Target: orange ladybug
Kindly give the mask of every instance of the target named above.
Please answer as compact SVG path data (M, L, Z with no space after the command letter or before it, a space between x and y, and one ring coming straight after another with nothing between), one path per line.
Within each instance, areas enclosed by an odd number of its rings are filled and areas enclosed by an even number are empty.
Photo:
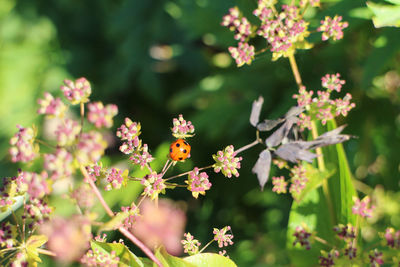
M179 139L175 141L170 145L170 151L169 155L172 160L176 161L180 161L184 160L189 157L190 157L190 153L191 147L186 141L182 139Z

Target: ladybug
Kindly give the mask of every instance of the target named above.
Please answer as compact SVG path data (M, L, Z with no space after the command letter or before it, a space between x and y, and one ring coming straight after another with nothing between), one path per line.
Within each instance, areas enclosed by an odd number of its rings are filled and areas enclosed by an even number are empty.
M190 157L190 153L191 147L186 141L182 139L179 139L175 141L170 145L170 151L169 155L172 160L176 161L180 161L184 160L189 157Z

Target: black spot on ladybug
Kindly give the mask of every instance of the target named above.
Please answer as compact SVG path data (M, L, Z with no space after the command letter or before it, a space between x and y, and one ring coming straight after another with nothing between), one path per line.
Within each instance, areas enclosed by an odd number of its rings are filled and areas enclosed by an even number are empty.
M173 149L171 147L169 151L171 152L169 153L172 153Z
M177 142L176 147L180 147L180 144L178 143Z
M179 157L179 160L183 160L183 157Z
M190 145L185 141L183 141L185 145Z
M186 149L182 149L184 150L181 152L186 153L187 153L187 150Z

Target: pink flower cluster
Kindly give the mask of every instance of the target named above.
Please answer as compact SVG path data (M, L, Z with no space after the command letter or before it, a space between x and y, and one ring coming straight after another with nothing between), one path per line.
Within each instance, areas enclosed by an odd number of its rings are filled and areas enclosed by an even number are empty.
M124 220L123 225L124 227L129 229L129 228L133 227L135 223L138 219L140 215L139 212L139 208L135 205L134 201L130 206L125 207L121 207L122 212L125 212L129 214L127 218Z
M142 166L140 167L142 168L154 160L154 159L150 153L148 151L148 146L147 144L143 144L143 146L139 149L133 152L129 159L135 164Z
M98 128L104 127L109 128L113 125L113 118L118 112L118 108L117 106L113 104L109 104L105 106L104 106L102 102L94 102L88 104L88 111L89 109L88 117L88 121L93 124Z
M118 267L120 261L119 257L116 256L116 252L115 251L111 251L111 253L104 253L100 251L97 248L93 250L90 249L81 259L80 262L86 266L91 267Z
M44 114L49 116L62 117L63 117L65 112L67 108L65 104L62 102L60 98L54 98L50 93L46 92L44 94L44 99L38 99L37 103L41 106L40 107L37 112L39 113L37 114Z
M303 165L296 165L298 166L294 166L291 170L291 184L289 190L295 200L299 196L307 184L309 180L307 177L306 170Z
M72 162L73 158L71 154L65 149L61 148L57 148L54 154L44 154L44 168L49 172L51 180L58 180L56 179L66 178L70 177L73 171Z
M59 123L56 132L55 130L55 134L57 138L57 142L59 146L67 146L71 145L76 141L79 134L81 130L81 126L78 122L71 119L66 119Z
M145 187L144 190L143 195L148 196L152 199L156 199L160 193L165 193L166 186L163 179L161 174L158 174L154 172L151 172L153 173L147 175L141 180L141 184Z
M279 176L281 177L272 177L272 181L273 187L272 191L275 192L279 193L278 194L282 193L286 193L287 191L287 186L288 184L285 180L284 176Z
M187 121L183 118L182 114L179 114L178 118L173 118L173 127L171 128L172 134L175 137L179 139L188 137L192 137L195 130L195 129L191 121Z
M304 247L308 250L311 249L311 240L310 242L311 233L307 231L306 230L305 228L301 226L297 226L293 235L295 238L293 245L294 246L298 243L302 246L300 247Z
M237 155L235 154L233 145L231 145L226 147L223 151L219 151L215 154L212 156L214 160L216 163L213 164L214 171L217 173L221 171L224 176L230 178L231 178L233 174L234 176L238 177L240 173L236 170L241 168L240 162L242 159L242 157L234 157Z
M90 84L87 80L87 79L82 77L78 79L74 82L68 79L64 80L64 84L60 88L66 98L74 105L74 104L85 103L89 101L89 97L91 93L91 88Z
M18 176L17 181L18 186L20 191L24 191L28 193L30 197L31 200L37 198L42 198L50 193L51 189L47 180L48 176L48 174L44 171L40 174L35 173L31 172L21 171Z
M205 191L210 189L212 185L209 181L208 179L208 175L204 172L199 172L199 170L196 166L188 175L188 179L186 182L188 185L188 190L191 191L194 198L198 198L199 193L200 194L205 195Z
M321 251L322 256L319 257L319 265L323 267L330 267L335 266L335 264L334 260L338 258L340 255L338 250L333 249L329 252L323 251Z
M400 249L400 230L396 231L392 228L387 228L385 232L384 237L386 241L388 246L392 248Z
M34 146L35 133L34 129L30 128L25 128L20 125L17 125L18 131L10 140L11 147L9 150L11 157L11 162L28 162L34 160L38 155L38 146Z
M255 55L255 50L254 46L250 45L247 43L239 42L237 47L229 47L228 49L231 54L231 55L235 60L238 67L240 67L246 64L250 65Z
M231 240L235 237L231 234L226 233L229 231L231 231L231 227L230 226L226 226L221 229L214 228L213 231L214 236L214 240L218 242L218 246L221 248L225 246L233 245L233 241Z
M77 205L81 208L91 208L95 203L96 197L92 190L88 184L81 184L81 185L72 191L70 196L76 201Z
M0 225L0 247L10 248L14 246L16 243L15 237L17 231L16 226L13 225L8 222L2 222Z
M358 215L359 215L362 217L370 217L372 216L372 212L374 208L374 206L371 206L370 203L370 199L368 196L361 200L359 198L355 197L353 197L354 204L352 208L352 213Z
M277 60L279 57L284 56L286 57L294 51L296 43L304 41L309 34L308 27L308 23L301 19L298 8L292 5L282 5L282 12L278 14L271 9L264 7L255 11L254 14L259 16L262 24L257 32L257 34L265 38L271 47L270 49L273 54L273 60ZM264 1L260 0L261 4Z
M107 191L109 191L112 189L120 189L124 181L123 174L122 170L120 170L116 168L111 168L111 169L107 171L106 178L107 184L104 189Z
M189 232L184 234L185 240L182 240L181 242L183 246L184 250L184 253L188 253L190 255L194 255L198 253L199 252L199 248L201 244L197 239L194 239L194 235L193 237Z
M140 123L132 122L129 118L125 118L125 124L121 125L121 126L117 131L116 135L123 141L124 141L122 145L120 147L120 151L126 154L130 154L137 148L141 146L141 141L139 138L140 132L141 126L140 128Z
M340 115L347 116L348 112L355 107L355 104L350 102L352 98L351 94L347 93L344 98L331 99L331 93L334 91L340 92L345 81L340 79L340 74L326 74L322 79L322 87L327 90L318 90L316 97L312 98L313 91L307 91L303 85L299 90L299 94L293 94L293 98L297 99L297 104L300 106L305 108L309 114L303 113L299 114L299 121L296 123L300 126L300 130L311 129L311 120L316 118L320 120L324 126L328 120Z
M370 251L369 258L370 262L370 266L373 267L378 267L384 264L383 255L384 254L376 249L372 250L374 251Z
M108 144L103 138L102 134L96 131L91 131L86 133L82 133L79 139L79 143L77 145L75 153L76 158L78 162L84 165L92 164L98 161L104 153L106 148Z
M325 41L331 38L335 41L343 38L343 29L348 27L348 22L341 22L342 20L342 16L340 16L336 15L333 19L331 17L327 16L326 16L324 20L321 21L321 25L317 30L317 31L322 32L322 40Z
M25 213L28 218L31 218L34 223L41 224L47 219L49 219L51 213L52 213L53 209L50 207L48 205L43 199L39 199L35 198L31 199L29 203L25 204Z

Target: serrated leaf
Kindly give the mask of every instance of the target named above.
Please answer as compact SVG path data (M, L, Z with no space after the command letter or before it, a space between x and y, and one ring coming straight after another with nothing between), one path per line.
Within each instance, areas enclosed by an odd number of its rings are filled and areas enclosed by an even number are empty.
M197 267L222 267L220 266L227 267L233 267L237 266L233 261L228 258L218 254L212 253L200 253L202 254L198 254L184 258L185 260L186 261L191 263Z
M371 2L367 2L368 7L374 14L373 18L372 18L374 25L377 28L390 26L388 27L400 27L400 6L398 5L386 5L378 4Z
M114 230L120 227L123 221L127 218L128 218L129 214L128 212L119 212L110 220L107 222L101 225L101 226L99 229L100 232L105 231L109 231Z
M260 153L257 161L252 170L252 172L256 174L260 185L262 191L267 182L269 177L271 161L271 154L269 150L265 149Z
M45 244L48 240L47 236L43 235L34 235L30 237L29 238L26 243L26 249L29 263L30 262L42 262L39 256L38 257L39 254L37 250L40 247Z
M286 120L282 118L279 119L273 120L269 120L267 119L262 122L261 122L257 124L257 129L260 131L269 131L271 130L284 121Z
M155 252L155 256L159 259L164 266L165 267L195 267L197 266L181 258L173 256L169 254L168 253L163 246L161 246L157 248Z
M263 97L261 95L258 99L253 102L252 107L250 118L250 124L256 127L259 121L259 117L261 112L262 105L264 101Z
M299 144L295 143L288 143L280 146L275 152L275 154L281 158L291 162L296 163L300 160L303 160L311 163L313 159L319 156L307 150L302 148Z
M120 261L118 266L143 267L145 266L140 258L138 257L134 254L124 245L120 243L110 243L94 241L91 241L91 247L94 251L96 248L100 252L105 254L110 255L112 251L115 251L115 255L119 257Z

